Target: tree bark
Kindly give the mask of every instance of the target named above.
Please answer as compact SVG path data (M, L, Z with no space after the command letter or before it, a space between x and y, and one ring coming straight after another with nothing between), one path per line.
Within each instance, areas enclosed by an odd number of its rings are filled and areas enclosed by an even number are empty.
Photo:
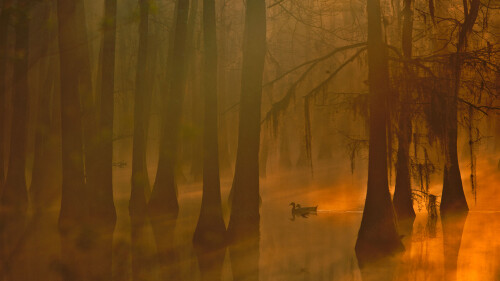
M442 213L449 212L468 212L469 208L464 193L460 170L459 166L457 142L458 134L458 120L457 113L458 101L461 83L461 76L462 60L461 55L466 49L468 35L472 30L478 14L480 4L480 0L472 0L470 8L464 7L464 12L465 18L460 27L458 37L457 52L453 55L452 72L451 70L453 80L452 91L449 92L447 98L446 127L446 132L445 139L446 143L445 150L445 163L443 177L443 188L440 209Z
M11 136L9 161L5 184L0 202L0 217L3 257L9 257L15 250L15 245L20 242L20 238L25 228L25 224L27 216L28 202L28 196L25 173L26 173L26 152L27 132L29 85L28 77L29 49L29 27L30 21L29 10L31 3L26 0L19 0L15 8L16 15L15 30L15 53L17 56L14 62L12 108ZM7 271L7 280L22 280L23 276L17 270Z
M59 221L59 228L62 244L62 256L67 264L73 280L82 280L86 270L82 268L85 261L76 244L76 240L88 216L84 167L82 121L80 99L80 86L83 69L79 59L81 45L79 35L75 30L79 24L76 15L78 7L77 1L57 0L58 18L60 66L61 98L62 157L62 194Z
M401 94L399 122L398 143L396 178L395 190L393 199L394 207L399 219L412 219L416 217L413 205L411 186L410 153L410 147L412 135L411 104L411 88L407 80L406 85ZM412 40L413 18L413 13L412 0L404 0L402 43L403 54L406 59L411 59L412 53ZM409 69L405 66L407 75L409 75Z
M152 94L150 85L148 85L149 77L152 73L148 64L149 26L149 0L139 0L140 12L138 57L137 61L136 80L136 85L134 101L134 124L131 192L129 204L129 211L131 222L132 267L132 276L134 281L148 280L145 268L149 261L144 250L145 242L145 230L147 223L147 199L149 195L150 186L147 168L147 138L149 126L149 112Z
M368 79L370 92L369 99L370 114L369 127L369 151L367 192L363 215L355 248L360 266L371 259L390 254L403 249L396 227L395 216L388 185L386 129L387 111L387 101L389 93L389 79L387 49L382 39L380 4L379 0L368 0L367 4L368 18L368 59L369 75Z
M91 252L89 276L89 280L112 280L112 256L113 234L116 223L116 212L113 197L112 165L113 157L113 128L114 106L115 58L116 38L116 22L117 0L104 0L104 16L102 28L103 32L102 45L102 55L100 68L101 80L98 98L99 102L99 125L96 131L97 138L92 145L92 150L87 152L86 157L92 156L90 166L86 170L94 169L92 174L88 174L90 178L86 183L89 190L89 211L91 231L95 233L95 237L91 242ZM93 107L97 109L96 103ZM88 155L95 152L95 155Z
M148 85L148 78L150 73L147 59L149 24L149 4L148 0L139 0L140 9L139 40L138 55L136 77L136 86L134 102L134 124L133 147L132 180L131 178L132 185L129 210L131 216L145 216L147 196L146 192L149 190L149 180L147 168L146 152L149 123L149 105L151 101L151 89Z
M215 0L203 0L203 27L204 51L204 76L203 76L205 112L203 136L203 190L201 210L193 240L195 244L206 247L221 247L225 242L225 226L222 213L221 201L220 182L218 138L218 116L217 93L217 73L218 63L217 48L216 27Z
M0 192L3 191L3 187L5 178L6 171L5 162L6 155L5 154L5 145L6 141L5 128L7 107L6 102L7 80L6 73L7 69L8 55L7 45L9 24L10 20L11 7L11 0L4 0L2 3L2 8L0 12L0 106L1 104L0 111L1 109L0 118Z
M178 140L180 134L180 130L183 100L185 87L186 50L187 24L189 5L189 0L178 0L176 6L176 13L175 36L173 36L173 49L167 61L167 72L172 76L166 78L169 80L168 87L168 91L165 98L165 112L163 117L162 132L160 143L160 152L157 173L150 200L148 206L150 216L156 216L167 215L177 217L179 207L177 197L177 191L175 175L175 169L177 160Z
M45 212L49 207L53 206L60 197L61 173L60 136L60 126L59 119L53 115L58 114L60 109L55 102L58 97L58 63L57 59L46 55L57 52L57 32L56 27L45 29L35 35L37 40L34 44L40 49L39 54L35 54L35 59L39 59L39 66L38 70L39 80L36 123L35 128L35 143L31 185L29 190L32 205L36 212ZM52 8L56 1L49 1L49 3L38 8L38 21L33 24L46 25L49 19L57 12Z
M76 10L74 15L75 19L75 26L73 32L77 33L75 46L78 50L75 54L80 68L79 73L79 93L81 102L82 116L85 173L86 182L90 193L91 188L96 186L99 176L98 165L94 165L99 161L100 156L98 150L99 112L97 109L93 90L91 69L86 17L84 0L76 0Z
M109 227L114 228L116 221L116 213L113 199L112 176L113 146L113 128L114 106L114 84L115 62L116 22L116 0L105 0L105 9L103 31L103 39L102 44L103 52L101 70L102 77L101 81L100 98L100 120L98 139L98 145L99 157L95 158L96 162L89 163L97 168L97 181L88 187L93 200L89 201L92 219Z
M261 0L246 1L242 72L239 121L238 144L234 178L233 183L233 193L232 210L228 227L229 237L233 239L243 236L251 236L258 235L260 219L259 208L259 159L260 129L262 85L265 53L266 49L266 10L265 1Z

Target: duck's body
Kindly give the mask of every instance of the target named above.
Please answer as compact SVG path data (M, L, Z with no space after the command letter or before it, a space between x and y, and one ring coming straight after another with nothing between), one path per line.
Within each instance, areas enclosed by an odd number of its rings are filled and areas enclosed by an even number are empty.
M317 210L318 206L310 207L301 207L300 203L299 205L298 203L296 206L296 209L309 212L317 212Z
M309 207L301 207L300 204L296 204L293 202L289 205L292 206L292 214L293 216L298 215L305 217L310 214L315 214L317 211L317 207L319 206Z

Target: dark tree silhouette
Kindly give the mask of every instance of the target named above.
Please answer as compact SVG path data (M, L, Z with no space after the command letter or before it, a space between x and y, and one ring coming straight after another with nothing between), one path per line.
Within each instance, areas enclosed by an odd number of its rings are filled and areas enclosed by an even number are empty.
M458 33L458 41L456 53L452 56L451 73L453 84L450 91L447 94L446 129L445 161L443 179L443 188L440 208L441 212L455 211L462 212L468 212L468 207L464 192L459 165L457 144L458 134L458 113L457 108L460 88L461 86L462 59L461 55L466 49L468 36L471 32L476 20L480 6L480 0L474 0L470 2L470 7L464 6L464 22L460 25L460 29Z
M15 34L15 54L17 54L16 60L14 60L13 85L12 102L11 135L9 159L5 184L0 202L0 223L2 226L2 248L4 257L9 257L16 249L16 244L22 242L21 237L22 233L24 232L28 206L28 195L25 176L26 170L26 149L27 137L28 107L29 89L28 85L29 55L29 36L30 14L31 3L27 0L23 0L16 3L15 10L16 20L14 24ZM17 271L6 268L9 281L22 279L22 277L17 275Z
M363 260L368 260L380 255L385 255L403 249L396 227L394 209L392 203L388 185L386 129L387 119L387 101L389 93L389 79L387 49L382 40L380 5L380 0L368 0L367 4L368 18L368 79L370 95L369 100L370 117L369 122L369 145L368 178L367 192L362 220L355 248L359 263L363 264Z
M99 171L100 167L98 164L100 156L99 145L99 130L100 126L99 121L99 112L93 89L88 38L87 31L87 22L85 10L85 1L77 0L77 6L75 16L77 24L74 30L78 35L79 49L77 55L78 64L80 68L79 89L82 113L83 139L86 183L90 193L95 192L90 190L97 187L99 180ZM97 94L101 93L99 88ZM102 60L99 60L100 64L102 64ZM101 72L97 73L102 76ZM98 97L101 95L95 95Z
M3 186L5 178L6 171L5 162L5 133L6 113L7 107L6 102L7 80L6 74L8 58L7 47L9 23L10 22L11 6L12 5L11 0L4 0L1 2L0 21L0 102L1 106L0 110L2 111L0 114L0 191L3 191Z
M48 54L57 52L57 32L56 27L45 29L33 34L36 44L33 49L35 53L34 59L39 61L38 75L39 79L36 121L35 128L35 142L31 184L29 189L31 201L33 208L37 211L45 211L55 204L60 195L61 176L60 125L60 108L57 99L59 99L58 74L57 58L48 56ZM38 17L33 16L34 20L38 20L33 24L42 25L46 25L49 20L56 12L52 6L55 2L48 3L41 7L37 6ZM47 163L53 163L48 166Z
M81 44L81 35L75 31L79 23L76 16L79 1L57 0L60 64L62 148L62 193L59 226L62 242L62 257L68 265L68 275L66 280L81 280L85 271L81 266L85 259L79 252L76 244L77 238L87 217L87 199L86 195L82 133L82 124L80 98L80 86L83 69L80 64L81 48L85 48L86 44Z
M218 65L216 27L215 0L203 0L203 28L204 50L205 52L203 77L205 110L203 141L203 191L200 215L193 239L195 244L205 246L222 246L225 242L225 226L222 213L220 186L219 156L218 143L218 124L217 85L217 69Z
M229 234L231 238L259 233L259 223L260 219L259 208L259 159L260 131L261 105L262 86L264 62L266 47L266 11L265 0L255 0L246 2L242 71L238 137L238 144L233 185L232 209L228 229Z
M92 157L91 167L85 167L88 176L87 185L89 196L89 222L92 227L90 232L95 236L91 245L90 268L88 272L89 280L112 280L112 252L113 234L116 222L116 212L113 197L112 165L113 155L113 128L114 106L114 91L116 24L117 0L104 0L104 17L102 26L103 36L101 49L102 53L100 68L101 79L98 99L100 108L98 129L96 129L97 137L91 151L86 150L86 157ZM99 157L90 156L91 153L96 153ZM90 169L94 169L93 173L89 174Z
M393 198L394 208L399 219L411 219L415 218L415 212L413 208L411 185L410 147L412 135L411 104L411 87L409 81L404 81L405 85L401 94L400 104L397 160L395 192ZM412 53L413 9L413 0L404 0L403 17L402 42L403 56L407 59L411 59ZM405 72L408 77L410 75L408 66L405 66Z
M154 217L164 215L177 216L179 207L177 197L177 189L175 175L175 171L180 130L183 99L184 98L185 80L186 56L185 52L187 32L187 23L189 7L189 0L178 0L176 6L176 17L173 41L171 45L173 50L169 52L169 56L167 60L167 74L171 74L171 77L167 77L167 81L168 88L164 98L165 105L164 116L163 114L158 167L156 177L148 207L150 216Z
M150 189L146 158L147 136L149 125L149 111L151 99L151 89L148 84L148 76L150 75L148 63L148 56L149 12L149 0L139 0L140 12L138 57L137 61L136 82L136 86L134 100L134 123L132 172L131 183L131 192L129 204L129 212L131 220L132 268L133 281L147 280L144 271L145 265L149 262L144 250L145 244L145 229L147 222L147 193Z
M100 110L99 119L100 122L98 138L98 145L99 157L91 165L97 167L96 174L98 180L89 184L89 189L92 195L92 200L89 201L90 213L92 219L109 227L114 227L116 220L116 213L113 199L112 176L113 142L114 91L115 57L116 27L116 0L106 0L103 28L103 35L102 48L103 52L101 68Z

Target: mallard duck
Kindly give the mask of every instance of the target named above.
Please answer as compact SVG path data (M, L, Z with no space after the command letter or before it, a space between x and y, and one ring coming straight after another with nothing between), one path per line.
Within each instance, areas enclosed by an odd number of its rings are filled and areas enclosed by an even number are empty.
M301 205L300 204L296 204L296 208L299 209L310 212L317 212L317 207L319 206L309 207L301 207Z
M301 207L300 204L296 204L295 202L291 202L290 205L291 207L292 205L292 215L299 215L305 217L307 217L308 214L317 212L317 206L313 207Z

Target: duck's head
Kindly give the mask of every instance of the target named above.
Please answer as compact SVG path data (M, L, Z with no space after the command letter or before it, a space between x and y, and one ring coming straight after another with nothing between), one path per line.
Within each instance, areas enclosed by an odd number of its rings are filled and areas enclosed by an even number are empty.
M295 207L296 206L295 202L292 202L288 205L291 206Z

